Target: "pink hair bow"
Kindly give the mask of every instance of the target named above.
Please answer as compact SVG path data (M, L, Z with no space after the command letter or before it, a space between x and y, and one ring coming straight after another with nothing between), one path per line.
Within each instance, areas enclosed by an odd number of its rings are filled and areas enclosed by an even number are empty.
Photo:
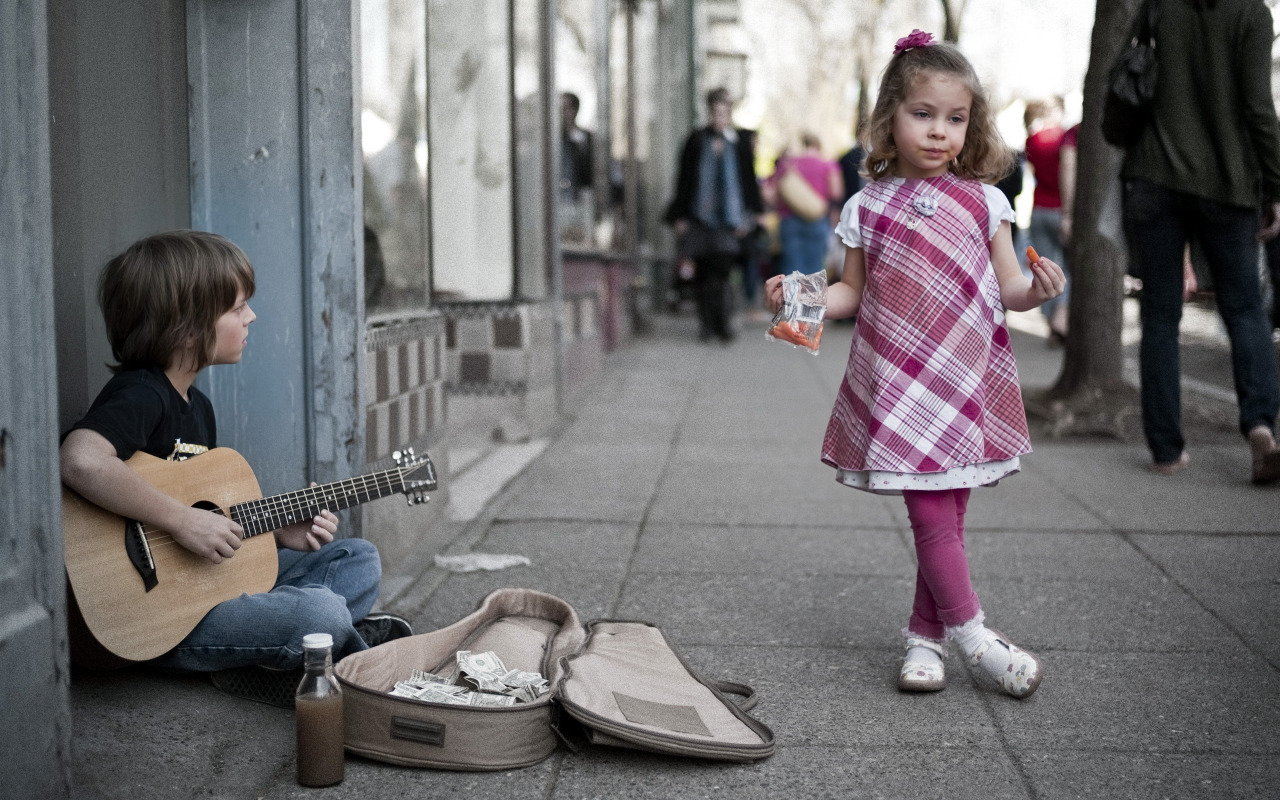
M927 47L936 44L932 34L914 28L910 34L898 40L895 46L893 53L895 56L900 53L916 47Z

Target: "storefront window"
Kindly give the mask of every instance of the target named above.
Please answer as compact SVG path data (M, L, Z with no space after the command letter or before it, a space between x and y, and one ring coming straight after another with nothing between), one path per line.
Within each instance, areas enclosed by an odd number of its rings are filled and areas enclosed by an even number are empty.
M362 127L366 310L370 316L426 307L428 299L429 274L428 221L426 195L429 158L426 125L426 57L425 0L365 0L361 5Z

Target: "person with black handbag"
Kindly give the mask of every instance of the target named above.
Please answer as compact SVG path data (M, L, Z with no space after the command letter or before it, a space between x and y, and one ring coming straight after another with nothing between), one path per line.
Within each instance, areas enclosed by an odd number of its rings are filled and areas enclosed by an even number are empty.
M732 121L732 98L727 89L717 88L708 93L707 102L709 124L692 132L686 140L680 158L675 195L663 218L673 228L679 241L677 259L684 264L692 261L701 339L705 341L715 336L727 343L733 339L729 275L742 256L742 240L754 230L763 211L762 197L755 172L752 132L734 127Z
M1192 238L1203 244L1219 308L1230 339L1241 430L1251 446L1253 482L1270 483L1280 480L1280 452L1273 434L1280 396L1275 355L1263 309L1258 275L1259 243L1280 233L1280 127L1271 90L1272 15L1264 0L1146 0L1135 25L1134 39L1155 3L1154 51L1158 56L1158 76L1148 118L1127 150L1121 174L1124 185L1124 221L1132 266L1142 280L1140 370L1144 430L1156 474L1169 475L1184 469L1190 461L1181 427L1178 329L1183 307L1183 253Z

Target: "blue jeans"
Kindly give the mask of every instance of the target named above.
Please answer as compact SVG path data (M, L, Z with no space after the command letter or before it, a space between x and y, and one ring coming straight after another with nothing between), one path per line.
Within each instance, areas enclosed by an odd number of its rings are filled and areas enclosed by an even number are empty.
M1202 243L1214 285L1217 305L1229 336L1241 434L1245 434L1258 425L1272 429L1280 402L1276 360L1261 302L1258 268L1258 211L1213 202L1138 179L1125 186L1124 221L1132 263L1143 283L1141 298L1141 388L1144 431L1155 463L1166 463L1178 459L1185 445L1180 426L1180 377L1178 332L1183 303L1183 258L1185 245L1192 236Z
M216 605L175 649L152 662L158 666L193 671L213 671L252 664L290 670L302 666L302 636L311 633L332 634L334 659L368 648L352 625L370 612L378 594L382 566L375 546L364 539L338 539L311 553L280 549L278 578L274 587L267 593L239 596Z
M780 220L779 227L782 261L781 274L787 275L794 271L809 275L823 269L832 227L825 217L811 223L792 215L787 215Z
M1070 290L1070 274L1064 249L1060 237L1062 214L1061 209L1034 207L1032 213L1028 233L1029 242L1041 257L1048 258L1061 266L1068 279L1068 283L1062 294L1042 304L1041 311L1046 319L1050 319L1058 309L1068 307Z

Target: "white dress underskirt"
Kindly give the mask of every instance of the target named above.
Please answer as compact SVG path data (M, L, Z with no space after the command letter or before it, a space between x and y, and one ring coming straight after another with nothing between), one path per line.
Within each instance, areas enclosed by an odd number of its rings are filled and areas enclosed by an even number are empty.
M1020 457L1014 457L1010 459L959 466L942 472L913 474L873 470L848 470L837 468L837 480L847 486L878 494L897 495L905 489L927 491L995 485L1000 479L1020 471Z

